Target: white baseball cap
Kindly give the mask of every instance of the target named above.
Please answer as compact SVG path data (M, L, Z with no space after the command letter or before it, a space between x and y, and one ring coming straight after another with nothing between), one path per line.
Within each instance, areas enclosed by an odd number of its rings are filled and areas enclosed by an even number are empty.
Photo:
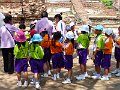
M74 38L74 33L72 31L68 31L66 34L66 38L68 38L70 40Z
M113 30L110 28L108 28L104 30L107 35L113 35Z
M81 30L81 31L85 31L85 32L89 33L89 26L87 25L82 25Z
M70 28L71 27L75 25L75 22L71 22L70 24Z

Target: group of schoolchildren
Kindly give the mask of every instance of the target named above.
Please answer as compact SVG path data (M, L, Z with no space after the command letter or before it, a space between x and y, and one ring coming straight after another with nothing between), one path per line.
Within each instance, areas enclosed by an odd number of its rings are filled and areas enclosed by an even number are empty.
M43 72L43 77L48 77L48 75L51 75L51 71L49 70L53 69L52 78L54 80L60 79L60 75L61 69L65 67L68 71L68 75L67 78L61 83L66 84L71 83L72 75L73 60L74 46L76 46L77 52L76 52L79 57L80 71L80 75L76 76L77 81L78 80L83 80L88 76L86 62L87 64L87 58L89 51L90 40L89 33L89 29L90 29L89 25L83 25L80 29L81 32L77 37L72 29L67 27L66 29L68 29L66 35L65 33L64 39L62 42L60 41L61 37L61 32L55 32L51 39L47 31L43 31L39 34L34 30L30 30L30 36L31 34L29 41L26 37L24 32L25 26L20 26L21 30L16 32L14 38L16 42L15 49L14 47L15 63L15 71L17 72L18 82L18 86L22 86L21 78L22 78L21 72L24 72L24 86L27 87L28 85L28 72L27 74L29 63L31 68L31 72L34 73L34 78L33 78L31 83L33 83L37 89L40 88L40 77ZM95 72L91 77L94 79L108 80L111 76L111 55L112 55L113 43L115 43L115 59L117 60L116 69L116 70L112 72L116 74L116 76L120 76L119 64L120 58L120 28L118 28L118 33L119 33L118 37L113 35L113 30L109 28L105 29L105 31L103 26L101 25L96 25L94 32L96 35L95 40L93 46L93 54L92 58L95 66ZM104 74L102 77L101 74L101 68L104 68ZM104 40L103 31L104 30L105 36L106 37ZM52 68L51 65L50 60L52 60Z

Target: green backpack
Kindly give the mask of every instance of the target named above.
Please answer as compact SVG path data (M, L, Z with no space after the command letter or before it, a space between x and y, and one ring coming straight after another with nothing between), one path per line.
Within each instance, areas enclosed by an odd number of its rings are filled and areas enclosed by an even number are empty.
M30 57L34 59L38 59L39 60L43 59L44 53L44 52L41 46L38 45L40 44L34 44L32 43L29 48Z

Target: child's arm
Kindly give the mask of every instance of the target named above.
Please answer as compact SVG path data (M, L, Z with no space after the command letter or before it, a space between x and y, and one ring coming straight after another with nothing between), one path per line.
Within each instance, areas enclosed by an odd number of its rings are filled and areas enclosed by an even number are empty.
M17 55L19 50L17 45L15 45L14 50L14 54L16 58Z
M44 52L41 46L39 46L38 53L39 57L42 59L44 55Z

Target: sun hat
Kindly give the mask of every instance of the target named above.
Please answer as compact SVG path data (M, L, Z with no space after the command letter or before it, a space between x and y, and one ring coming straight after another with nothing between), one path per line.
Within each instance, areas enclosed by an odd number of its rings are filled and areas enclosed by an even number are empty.
M30 36L33 37L33 35L37 33L37 31L33 29L33 30L30 31Z
M14 37L15 41L20 42L25 42L26 41L26 37L24 32L21 30L20 30L16 32Z
M103 31L104 28L103 25L96 25L95 30Z
M81 31L85 31L85 32L89 33L89 26L87 25L82 25L81 30Z
M33 42L41 42L43 39L41 35L39 34L34 34L31 40Z
M75 25L75 22L71 22L70 24L70 28L71 27Z
M74 33L71 31L70 31L66 33L66 38L68 38L70 40L74 38Z
M113 30L111 28L107 28L106 30L105 28L105 33L108 35L113 35Z

